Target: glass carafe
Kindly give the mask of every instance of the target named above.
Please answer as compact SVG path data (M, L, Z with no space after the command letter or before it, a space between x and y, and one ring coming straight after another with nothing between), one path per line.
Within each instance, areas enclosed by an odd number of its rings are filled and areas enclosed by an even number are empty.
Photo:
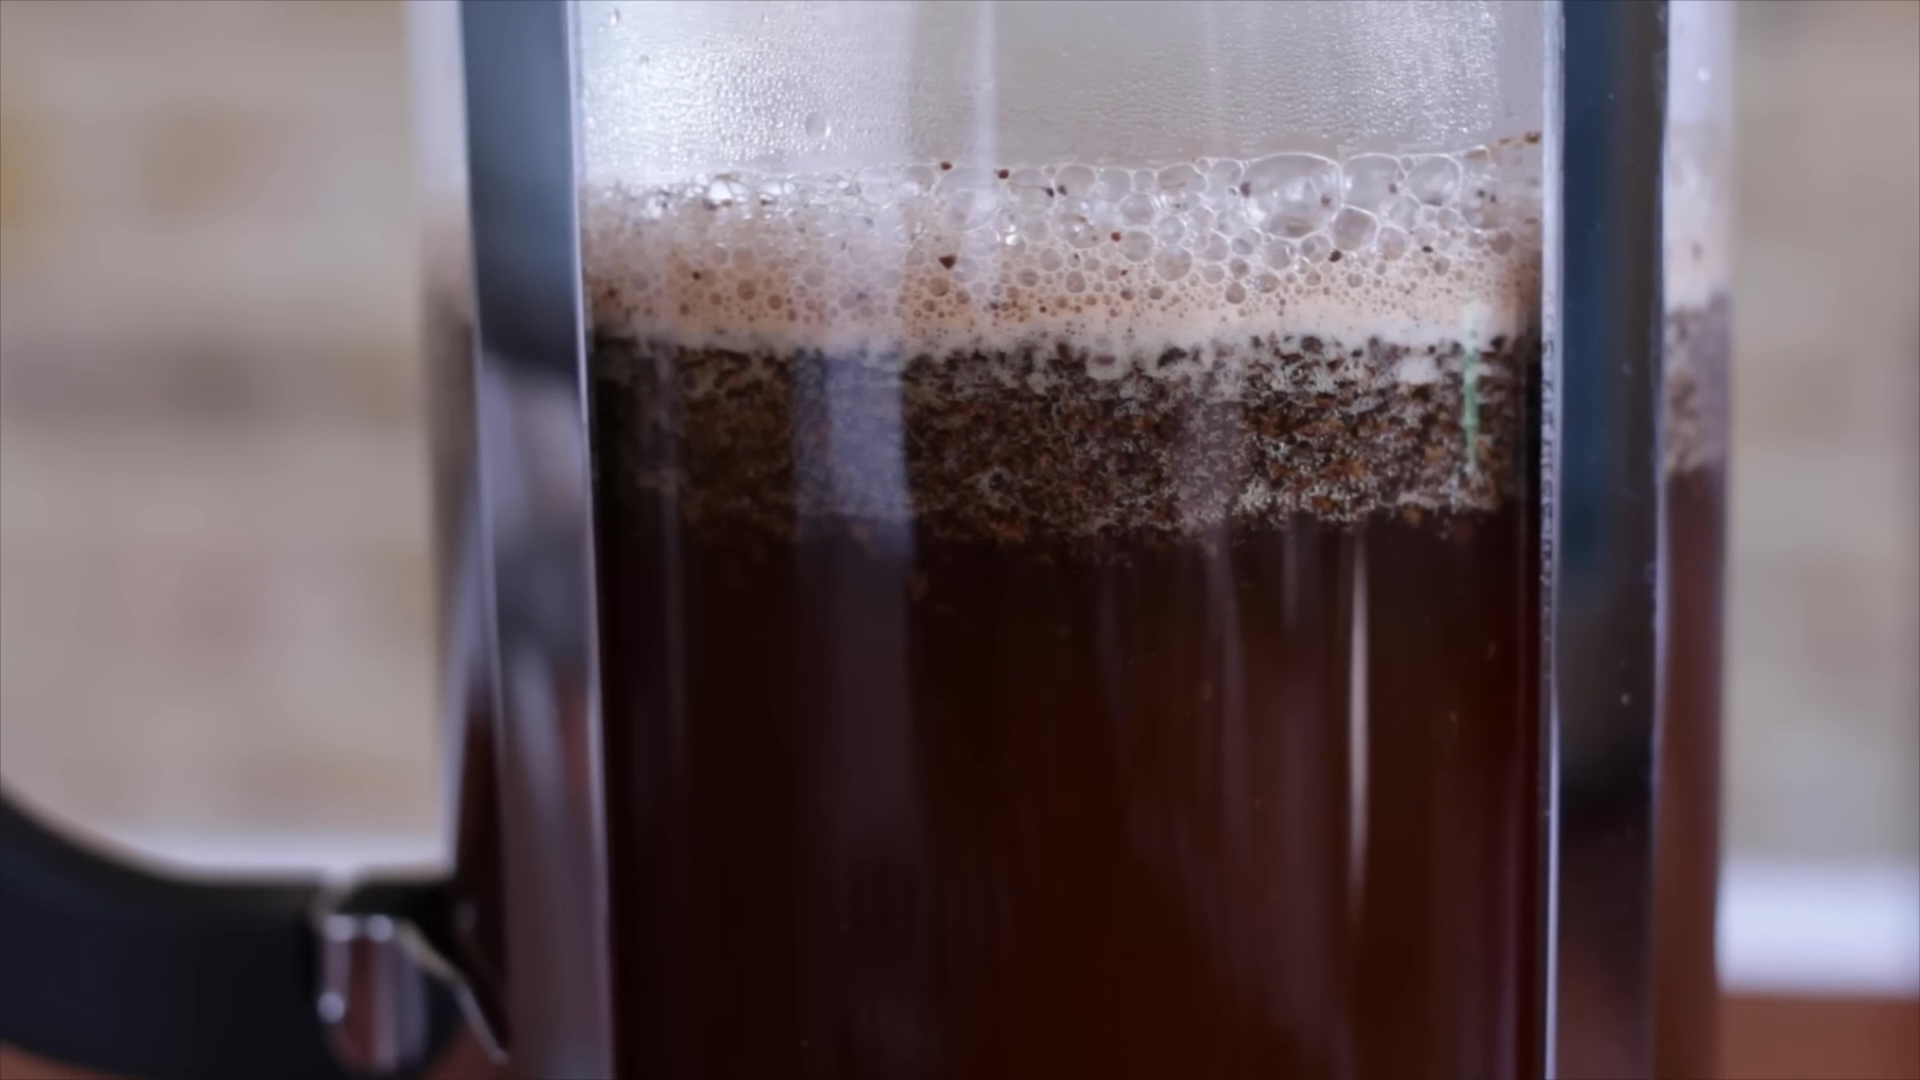
M1521 1069L1532 980L1537 545L1522 472L1538 343L1543 26L1537 5L658 5L587 2L576 12L583 256L593 457L606 774L616 1054L639 1075L1507 1075Z
M1671 208L1725 200L1666 151L1667 6L1484 0L1449 3L517 2L417 5L428 68L424 99L444 635L460 826L451 880L312 894L320 1007L335 1051L359 1067L409 1067L439 1039L452 985L477 1032L525 1076L1584 1076L1693 1067L1712 988L1710 877L1717 710L1718 406L1725 322L1722 238ZM1675 11L1680 31L1723 19Z

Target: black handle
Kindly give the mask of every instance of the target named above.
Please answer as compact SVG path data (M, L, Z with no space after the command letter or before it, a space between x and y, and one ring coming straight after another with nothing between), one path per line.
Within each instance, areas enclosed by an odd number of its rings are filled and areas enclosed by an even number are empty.
M32 1054L125 1076L173 1080L255 1079L332 1080L357 1075L335 1059L317 1005L322 950L314 921L324 892L316 882L188 882L137 869L82 850L0 795L0 1040ZM460 1023L452 990L429 979L426 1061L438 1056Z

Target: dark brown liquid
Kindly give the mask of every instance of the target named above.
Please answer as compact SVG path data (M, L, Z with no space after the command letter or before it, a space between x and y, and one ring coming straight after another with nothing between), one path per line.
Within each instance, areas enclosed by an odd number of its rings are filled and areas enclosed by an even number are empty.
M595 405L598 516L619 1072L630 1077L1506 1077L1527 1069L1534 918L1536 538L1524 501L1413 520L1382 512L1339 526L1304 516L1178 535L1109 529L1097 537L984 536L854 517L799 521L791 534L693 523L676 500L638 477L671 448L633 446L645 428L627 387L602 383Z
M1656 1072L1659 1077L1686 1080L1715 1076L1716 1018L1719 1005L1715 947L1719 843L1721 661L1724 530L1724 478L1719 468L1702 468L1668 481L1669 634L1660 774L1660 817L1656 928Z
M1668 608L1659 785L1660 805L1655 922L1655 1074L1677 1080L1714 1077L1719 999L1715 947L1719 850L1720 750L1725 533L1725 471L1718 454L1724 450L1726 369L1729 345L1729 309L1724 298L1703 309L1679 313L1668 323L1668 363L1686 376L1670 387L1668 438L1705 434L1698 443L1709 451L1667 477L1664 545L1667 559Z

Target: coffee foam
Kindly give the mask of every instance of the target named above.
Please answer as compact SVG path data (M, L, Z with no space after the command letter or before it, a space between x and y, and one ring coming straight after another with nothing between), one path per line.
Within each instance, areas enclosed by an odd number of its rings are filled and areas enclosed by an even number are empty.
M1282 154L1254 160L1200 159L1134 169L1073 163L1006 169L933 162L806 176L724 173L658 186L601 185L583 195L584 252L593 318L600 332L688 347L764 351L820 350L881 365L964 351L999 352L1061 340L1085 347L1100 379L1156 370L1152 358L1215 340L1291 334L1417 346L1522 335L1536 323L1540 238L1538 147L1530 137L1446 154L1353 156L1341 161L1310 154ZM1420 381L1417 363L1402 378Z
M1724 123L1705 122L1670 126L1667 134L1663 190L1664 273L1666 306L1669 310L1702 309L1729 291L1731 279L1731 155Z

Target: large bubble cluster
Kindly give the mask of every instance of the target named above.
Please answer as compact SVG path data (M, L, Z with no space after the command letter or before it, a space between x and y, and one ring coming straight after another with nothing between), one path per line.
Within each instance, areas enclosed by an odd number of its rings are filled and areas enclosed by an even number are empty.
M685 346L825 351L882 362L1072 339L1103 358L1104 377L1152 367L1144 362L1171 347L1194 348L1212 340L1283 333L1417 344L1521 332L1533 325L1538 301L1540 226L1539 148L1532 136L1445 154L1357 154L1341 160L1288 152L1251 160L1202 159L1136 167L1075 163L1003 168L937 161L810 175L718 173L663 187L601 187L583 194L586 263L594 319L602 329Z

